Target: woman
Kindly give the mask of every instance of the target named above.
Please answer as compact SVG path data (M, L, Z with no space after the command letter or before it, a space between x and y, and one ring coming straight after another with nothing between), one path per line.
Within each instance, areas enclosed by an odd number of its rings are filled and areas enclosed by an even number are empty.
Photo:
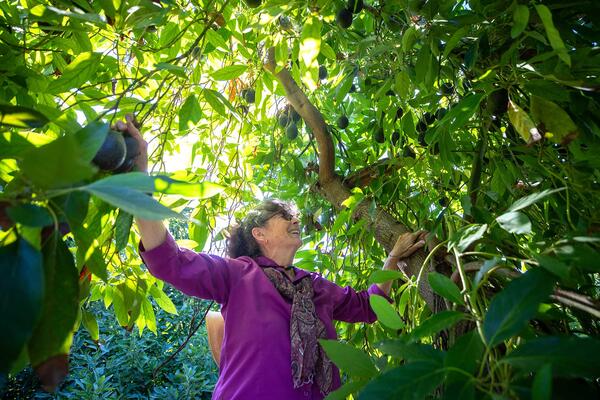
M161 222L136 219L141 236L140 253L148 269L154 276L171 284L186 294L216 301L221 304L221 311L225 321L225 331L220 359L220 375L212 399L229 399L267 400L320 399L340 386L339 370L330 361L319 344L318 338L336 339L333 320L374 323L376 317L369 304L369 295L374 294L387 296L392 282L371 286L368 291L358 292L349 287L343 288L323 278L318 274L293 267L294 254L302 245L299 221L293 208L283 202L270 200L264 202L248 214L232 232L228 241L228 258L180 249ZM401 236L384 265L384 269L395 269L399 260L408 256L423 245L423 235L418 233ZM147 171L147 145L133 124L131 116L126 116L127 123L117 122L118 130L127 131L139 141L141 153L136 160L137 169Z

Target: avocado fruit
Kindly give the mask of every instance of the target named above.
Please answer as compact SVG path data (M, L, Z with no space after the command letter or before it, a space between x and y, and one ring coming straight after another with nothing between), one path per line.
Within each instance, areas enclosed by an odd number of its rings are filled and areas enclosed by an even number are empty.
M110 129L102 145L91 162L101 170L106 171L113 171L119 168L125 160L126 156L126 144L122 133Z
M452 95L455 93L455 89L453 84L448 82L446 82L442 84L440 88L443 95L448 96Z
M298 130L297 126L293 123L291 123L286 129L286 135L289 140L293 140L297 138L298 134Z
M255 8L261 5L262 1L263 0L245 0L246 4L251 8Z
M283 127L283 128L287 127L289 123L289 119L287 115L284 113L283 113L278 116L278 122L279 126Z
M248 104L253 104L255 101L255 90L253 89L243 89L241 92L242 97L243 97Z
M140 154L139 145L136 139L128 134L123 134L126 147L126 156L124 162L113 172L120 173L130 172L134 169L135 163L135 158Z
M379 127L374 132L373 136L374 140L378 143L384 143L385 141L385 136L383 128Z
M319 70L318 74L319 76L319 80L323 80L327 79L328 75L328 73L327 69L324 65L320 65L322 66L319 66Z
M340 26L344 29L346 29L350 27L352 23L353 15L351 11L347 9L344 8L339 10L336 16L336 20Z

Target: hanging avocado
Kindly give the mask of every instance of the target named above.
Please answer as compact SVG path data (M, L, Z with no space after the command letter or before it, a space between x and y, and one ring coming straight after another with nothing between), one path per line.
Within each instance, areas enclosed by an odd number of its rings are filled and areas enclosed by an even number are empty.
M126 147L126 154L125 159L121 166L115 170L115 173L120 173L131 172L134 168L135 163L135 159L140 153L139 149L139 145L136 139L131 136L127 134L123 134Z
M122 165L125 160L126 154L126 144L123 135L119 132L110 129L101 147L93 158L92 163L96 165L100 169L104 171L112 171L117 169Z
M346 29L350 27L352 23L353 15L351 11L347 9L343 9L339 10L336 16L336 20L340 26L344 29Z
M297 138L298 134L298 130L297 126L293 123L291 123L286 129L286 135L289 140L293 140Z

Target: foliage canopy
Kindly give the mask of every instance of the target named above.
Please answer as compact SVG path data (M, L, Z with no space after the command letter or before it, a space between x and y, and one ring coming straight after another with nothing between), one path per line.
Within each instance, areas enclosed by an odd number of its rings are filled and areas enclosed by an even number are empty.
M124 328L157 331L151 298L165 311L176 312L161 286L140 263L131 217L184 219L189 238L183 244L196 250L220 251L225 233L222 228L240 216L255 199L272 195L296 201L303 214L306 244L298 254L297 266L318 271L340 284L358 287L386 278L376 271L386 254L381 238L391 229L378 218L385 212L404 230L428 229L438 238L417 270L411 269L396 292L396 309L374 299L372 304L382 322L368 327L340 325L340 334L349 344L323 344L351 379L332 399L356 392L361 399L425 397L430 394L446 398L549 397L549 385L557 397L567 388L598 394L599 346L600 139L600 5L597 1L437 0L395 0L364 4L353 1L350 27L341 1L286 2L282 1L182 0L10 0L0 4L0 265L6 278L0 284L0 317L3 327L0 349L0 374L15 373L30 361L50 389L57 384L44 375L45 366L64 369L73 332L80 324L97 336L94 316L86 310L100 300ZM110 175L91 163L114 121L134 113L152 150L153 176L134 173ZM281 80L281 70L287 70L323 116L332 150L323 149L315 125L297 118ZM329 150L337 178L351 195L336 203L319 177L322 156ZM276 70L266 71L262 65L269 49L273 49ZM423 292L431 293L440 308L432 306ZM363 346L364 353L343 346Z

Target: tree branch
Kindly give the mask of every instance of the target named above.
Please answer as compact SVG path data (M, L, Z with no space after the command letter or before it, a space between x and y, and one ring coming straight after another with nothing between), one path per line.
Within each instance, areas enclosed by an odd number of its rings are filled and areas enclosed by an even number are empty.
M264 67L270 72L274 74L284 87L286 93L286 97L289 102L312 130L317 141L319 161L319 180L322 186L336 178L334 169L335 161L335 154L334 145L326 123L320 111L313 105L305 94L298 86L287 69L282 69L277 73L274 53L274 49L270 48L267 53L267 59Z
M275 62L274 49L270 48L267 52L267 57L265 63L265 69L274 74L284 88L287 100L296 110L313 132L317 143L319 162L319 182L318 189L322 196L326 199L337 209L341 209L343 201L351 195L349 188L345 185L340 176L335 174L335 154L334 145L326 123L321 113L311 102L292 77L287 68L277 71ZM364 202L358 204L354 212L354 217L358 219L366 219L368 229L373 232L375 238L384 248L389 253L400 235L410 231L407 227L398 222L393 216L380 207L376 208L375 213L369 210L369 205ZM443 304L431 289L427 279L421 279L419 286L419 292L433 312L437 312L444 308ZM416 276L425 262L426 254L424 250L419 250L406 260L406 266L402 271L409 277ZM434 270L434 264L430 263L425 268L428 273Z

